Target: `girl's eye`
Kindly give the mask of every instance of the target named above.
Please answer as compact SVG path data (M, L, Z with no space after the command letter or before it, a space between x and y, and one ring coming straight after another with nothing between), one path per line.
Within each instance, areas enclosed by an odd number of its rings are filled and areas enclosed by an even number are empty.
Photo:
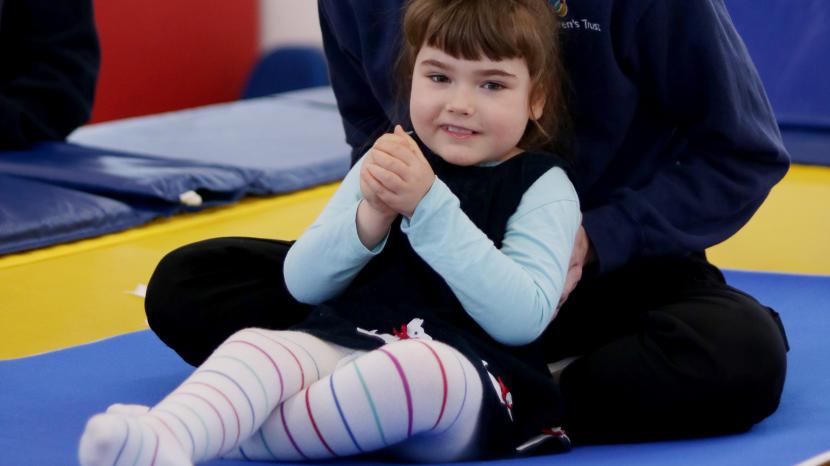
M426 76L433 82L438 83L444 83L449 81L449 80L445 75L437 74L434 74Z
M486 82L481 86L485 89L488 90L497 91L502 89L505 87L501 84L496 82Z

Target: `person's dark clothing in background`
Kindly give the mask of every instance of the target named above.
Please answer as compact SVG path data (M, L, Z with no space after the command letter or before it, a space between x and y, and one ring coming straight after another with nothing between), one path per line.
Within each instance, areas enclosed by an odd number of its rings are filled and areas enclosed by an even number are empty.
M0 150L19 149L42 140L62 140L73 130L86 122L90 117L100 62L100 51L94 19L92 0L1 0L0 5Z

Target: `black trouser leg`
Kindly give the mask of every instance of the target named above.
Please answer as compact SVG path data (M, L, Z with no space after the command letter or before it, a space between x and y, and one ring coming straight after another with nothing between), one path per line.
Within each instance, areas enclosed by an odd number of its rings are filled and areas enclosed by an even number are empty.
M701 260L657 261L630 267L580 285L545 335L548 350L554 358L583 355L562 372L561 383L566 412L566 425L576 443L618 442L701 436L743 431L774 412L778 405L786 371L786 345L784 337L770 311L749 296L725 284L718 270Z
M149 325L162 341L172 348L188 363L198 366L223 341L237 330L250 327L281 329L302 321L310 311L309 307L293 299L285 287L283 276L283 260L290 246L290 242L250 238L218 238L187 245L173 251L162 259L149 282L145 304Z

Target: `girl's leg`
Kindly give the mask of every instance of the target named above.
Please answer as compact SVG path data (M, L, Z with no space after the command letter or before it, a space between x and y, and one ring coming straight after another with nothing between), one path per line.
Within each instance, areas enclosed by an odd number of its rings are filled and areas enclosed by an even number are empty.
M258 429L277 405L333 370L338 361L350 351L304 333L255 329L246 329L232 335L181 385L145 415L134 416L109 413L95 416L88 423L80 444L79 454L81 465L184 465L217 457L235 448Z
M401 448L401 455L414 459L449 462L475 453L467 451L476 433L476 425L482 402L482 383L473 364L454 348L435 341L401 340L365 354L355 359L286 401L275 410L262 426L260 432L246 440L231 456L251 459L288 461L324 459L370 452L393 446ZM431 451L420 451L416 448L405 448L409 442L429 447Z

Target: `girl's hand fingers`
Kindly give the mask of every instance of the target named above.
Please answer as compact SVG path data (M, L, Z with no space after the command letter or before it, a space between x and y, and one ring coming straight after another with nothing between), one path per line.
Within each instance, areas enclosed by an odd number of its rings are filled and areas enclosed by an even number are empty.
M415 140L407 133L403 129L401 125L396 125L394 133L396 135L403 139L413 153L417 154L421 154L420 148Z
M380 148L376 148L372 150L374 156L372 164L382 167L398 175L403 181L407 181L408 166L401 160L397 157L395 157L384 151Z
M372 201L368 197L367 200L370 204L381 203L387 209L395 210L390 207L390 203L393 203L396 195L387 188L370 174L367 176L366 183L368 188L372 193Z
M368 193L363 194L368 194L367 198L377 196L378 192L382 191L383 189L382 185L369 173L367 172L365 176L360 179L366 185Z
M361 180L363 185L361 189L367 202L375 208L379 210L390 209L384 199L389 199L393 196L383 185L368 172Z
M374 146L381 144L392 145L400 144L401 146L406 144L405 140L398 135L390 133L386 133L381 136L375 141Z
M393 193L399 192L406 183L402 178L395 173L381 166L375 164L371 164L366 167L370 175L384 187Z
M383 152L401 161L404 165L409 166L416 161L415 157L406 141L397 136L391 136L393 137L379 139L375 144L374 148Z
M411 149L421 151L414 139L403 129L401 125L396 125L395 127L394 134L403 140Z
M409 167L418 166L422 167L429 164L427 161L415 139L404 131L401 125L395 125L393 136L396 138L396 142L407 148L410 155L406 157L405 162Z

